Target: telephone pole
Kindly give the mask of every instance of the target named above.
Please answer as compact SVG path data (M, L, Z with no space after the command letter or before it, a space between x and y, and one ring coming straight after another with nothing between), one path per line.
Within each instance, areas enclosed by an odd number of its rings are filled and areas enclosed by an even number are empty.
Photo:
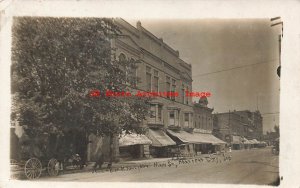
M283 36L283 23L284 22L280 21L281 17L274 17L276 18L271 18L270 21L272 22L271 27L273 27L277 25L281 25L281 32L278 36L279 46L279 65L277 69L277 74L280 78L281 72L281 43ZM281 22L276 22L279 21Z

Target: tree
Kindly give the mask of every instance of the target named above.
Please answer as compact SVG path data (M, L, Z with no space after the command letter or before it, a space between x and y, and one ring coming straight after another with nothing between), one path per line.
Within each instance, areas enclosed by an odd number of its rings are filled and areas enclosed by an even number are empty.
M112 137L124 131L128 132L133 130L141 134L140 124L147 115L149 107L147 98L129 97L104 97L102 92L100 97L89 97L89 91L96 89L102 91L132 91L128 84L136 80L135 76L128 77L123 67L135 67L139 61L120 61L114 56L111 41L122 33L112 19L102 18L68 18L16 17L13 21L12 65L11 70L13 100L16 104L13 113L18 114L11 117L17 117L20 124L26 126L26 132L31 137L36 137L44 132L48 132L53 126L57 129L63 131L71 129L83 130L87 133L95 133Z

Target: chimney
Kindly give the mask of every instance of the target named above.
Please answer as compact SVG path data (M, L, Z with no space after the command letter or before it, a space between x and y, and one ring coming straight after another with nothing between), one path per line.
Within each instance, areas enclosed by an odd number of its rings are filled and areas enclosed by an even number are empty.
M140 21L138 21L136 25L138 30L139 29L142 27L142 26Z

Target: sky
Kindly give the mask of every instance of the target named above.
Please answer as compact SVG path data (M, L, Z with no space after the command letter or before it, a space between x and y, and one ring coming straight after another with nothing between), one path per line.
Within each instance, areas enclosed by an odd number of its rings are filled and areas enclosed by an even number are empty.
M212 96L208 98L209 103L209 107L214 108L214 113L226 112L236 110L247 110L254 111L258 109L261 113L263 117L263 128L264 132L273 130L274 125L279 125L279 95L280 91L279 84L280 79L275 72L279 64L279 45L278 36L281 30L281 26L270 27L271 23L269 19L199 19L177 20L164 20L146 19L141 21L142 26L164 41L174 49L179 51L181 59L192 65L193 91L208 91L212 93ZM134 26L138 20L126 20Z

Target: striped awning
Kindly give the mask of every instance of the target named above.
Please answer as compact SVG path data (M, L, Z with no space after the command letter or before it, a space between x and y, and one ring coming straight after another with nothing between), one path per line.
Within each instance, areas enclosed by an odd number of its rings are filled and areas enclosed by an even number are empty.
M155 147L162 147L167 146L176 145L176 144L165 132L161 130L149 129L147 134L148 138L152 141L152 143L151 145Z

